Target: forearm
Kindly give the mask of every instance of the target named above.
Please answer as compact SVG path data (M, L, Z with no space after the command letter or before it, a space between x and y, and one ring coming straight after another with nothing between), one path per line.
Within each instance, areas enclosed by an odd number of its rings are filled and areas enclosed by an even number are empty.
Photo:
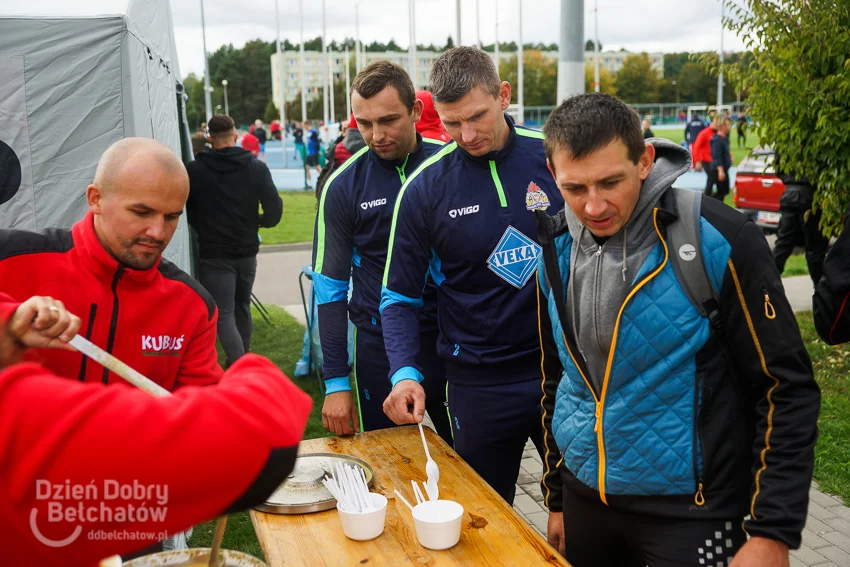
M390 363L389 378L394 386L401 379L415 379L421 382L422 378L422 370L417 361L420 342L418 307L407 303L393 303L382 308L381 313L382 328L386 352Z

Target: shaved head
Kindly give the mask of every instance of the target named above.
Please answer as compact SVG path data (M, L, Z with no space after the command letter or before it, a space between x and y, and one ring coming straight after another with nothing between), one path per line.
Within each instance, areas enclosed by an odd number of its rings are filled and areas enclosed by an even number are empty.
M172 237L188 197L189 181L185 167L178 157L164 144L150 138L126 138L115 143L106 150L99 161L93 182L87 189L87 199L94 216L94 228L99 240L110 255L129 268L142 270L153 267Z

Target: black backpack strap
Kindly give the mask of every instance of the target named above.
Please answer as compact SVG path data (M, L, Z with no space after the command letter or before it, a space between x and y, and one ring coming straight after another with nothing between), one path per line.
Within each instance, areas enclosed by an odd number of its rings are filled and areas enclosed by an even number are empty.
M538 209L534 213L538 229L538 238L541 246L544 263L544 278L554 296L559 319L562 326L567 322L564 296L561 281L562 282L555 244L555 238L566 230L566 221L561 214L553 217Z
M717 293L712 284L707 271L701 245L700 217L702 193L694 190L670 188L664 196L664 207L679 217L667 227L667 235L671 264L685 294L700 315L708 318L711 324L718 332L722 332L722 324Z

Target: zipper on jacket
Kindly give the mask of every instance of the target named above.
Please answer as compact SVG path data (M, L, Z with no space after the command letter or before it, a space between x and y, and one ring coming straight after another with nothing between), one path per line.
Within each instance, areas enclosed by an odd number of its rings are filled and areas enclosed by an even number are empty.
M696 505L701 507L705 504L705 500L703 492L703 483L702 472L699 467L698 456L702 451L701 426L700 422L701 416L702 381L695 375L694 393L693 432L693 438L692 442L693 446L692 454L696 493L695 491L694 501ZM703 469L705 464L704 455L703 456Z
M112 318L111 319L107 347L107 352L111 354L113 350L114 346L116 329L117 325L119 305L117 293L117 286L125 270L124 266L119 266L115 273L112 284L113 302ZM108 382L109 368L104 368L102 380L103 384L107 384Z
M97 303L91 303L90 309L87 330L86 328L85 338L90 341L93 331L93 327L96 315L97 307ZM84 382L85 378L88 358L86 355L82 355L82 359L78 376L78 381Z
M405 159L401 166L396 166L396 168L400 178L402 185L406 182L405 168L411 154L408 154Z
M772 304L768 293L765 287L763 285L762 290L764 297L764 308L766 317L771 320L775 319L776 315L775 310Z
M605 494L606 465L604 445L604 408L612 365L618 338L619 326L623 312L630 301L640 289L659 274L668 262L669 252L666 242L658 227L657 217L659 208L653 209L653 224L660 241L664 249L664 259L659 265L632 288L621 305L616 319L602 384L601 394L598 399L595 413L596 421L594 429L597 434L597 439L599 454L598 488L601 501L607 505L607 500Z
M597 345L598 352L604 352L604 348L600 340L599 325L599 304L601 303L600 298L600 285L601 287L600 277L602 257L602 245L598 245L597 250L595 254L596 258L595 283L594 309L594 321L593 328Z
M508 206L505 193L500 179L497 170L495 161L491 160L490 159L489 163L491 174L493 180L499 196L500 206L503 208L507 208Z

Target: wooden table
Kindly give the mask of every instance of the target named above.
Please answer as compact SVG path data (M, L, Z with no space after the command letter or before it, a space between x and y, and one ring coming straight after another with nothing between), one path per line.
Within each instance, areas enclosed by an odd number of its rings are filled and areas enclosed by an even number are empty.
M425 482L425 456L418 430L414 425L358 434L352 437L332 437L301 442L301 453L330 452L350 455L365 460L375 472L372 491L383 494L389 501L384 533L375 540L359 542L345 538L336 510L302 515L275 515L252 510L250 514L263 552L269 567L369 565L423 565L432 566L455 565L515 566L554 565L569 567L563 558L530 526L464 461L429 428L425 429L431 455L440 467L440 498L459 502L465 509L461 538L456 547L443 551L430 551L419 544L410 510L394 496L393 490L398 489L409 501L413 499L410 479Z

